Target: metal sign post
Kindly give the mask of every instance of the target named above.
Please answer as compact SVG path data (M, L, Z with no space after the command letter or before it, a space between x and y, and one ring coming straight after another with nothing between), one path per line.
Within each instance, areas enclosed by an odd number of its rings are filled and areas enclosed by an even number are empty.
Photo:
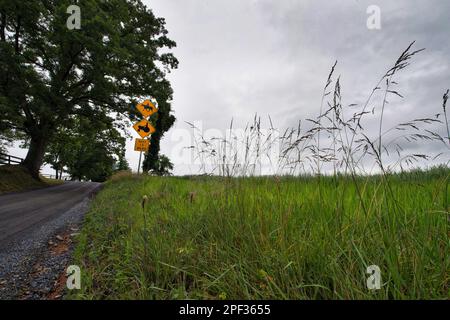
M137 172L138 176L140 172L141 159L142 155L142 151L141 150L139 158L139 162Z
M134 150L140 152L138 168L138 174L140 173L140 169L142 154L144 152L148 152L150 145L150 140L148 139L135 139L135 143Z

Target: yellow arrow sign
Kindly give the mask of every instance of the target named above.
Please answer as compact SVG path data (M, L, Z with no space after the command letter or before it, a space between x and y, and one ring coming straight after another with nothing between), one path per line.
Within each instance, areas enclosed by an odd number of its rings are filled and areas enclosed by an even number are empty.
M146 118L147 118L158 111L155 105L149 100L145 100L145 101L137 105L136 107L145 119Z
M141 137L142 138L144 138L155 132L156 130L150 123L148 120L144 119L143 119L137 123L132 126Z
M149 150L150 144L150 140L146 139L135 139L135 145L134 150L137 151L146 152Z

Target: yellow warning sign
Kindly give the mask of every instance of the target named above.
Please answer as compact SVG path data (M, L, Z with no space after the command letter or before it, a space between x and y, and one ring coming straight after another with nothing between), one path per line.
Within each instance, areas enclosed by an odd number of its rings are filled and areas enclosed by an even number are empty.
M132 126L141 137L142 138L144 138L155 132L156 130L150 123L148 120L144 119L143 119L137 123Z
M135 151L146 152L149 150L150 144L150 140L146 139L135 139L135 145L134 149Z
M155 105L149 100L145 100L145 101L137 105L136 107L145 119L146 118L147 118L158 111Z

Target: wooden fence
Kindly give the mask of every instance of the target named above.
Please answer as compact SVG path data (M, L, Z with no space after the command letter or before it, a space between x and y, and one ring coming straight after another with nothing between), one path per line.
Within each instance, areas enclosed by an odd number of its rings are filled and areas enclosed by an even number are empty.
M67 181L71 180L71 176L67 175L63 175L59 177L56 177L56 175L48 174L41 174L41 176L42 176L49 179L58 180L62 180Z
M6 154L0 152L0 165L4 165L9 164L7 165L16 164L20 164L22 163L24 159Z

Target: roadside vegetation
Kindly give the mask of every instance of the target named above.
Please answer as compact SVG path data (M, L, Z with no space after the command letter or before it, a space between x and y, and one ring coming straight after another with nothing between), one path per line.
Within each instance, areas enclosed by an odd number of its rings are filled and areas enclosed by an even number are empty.
M363 206L349 177L342 177L337 180L330 177L257 177L251 178L122 176L109 181L93 203L78 244L74 262L82 268L82 290L68 298L87 299L356 299L447 299L450 264L449 256L448 217L450 193L448 186L450 169L442 167L426 172L419 171L389 176L391 190L385 189L383 177L357 178L360 182ZM366 267L377 264L381 269L382 290L371 291L366 288ZM148 203L142 208L143 195L148 196Z
M63 181L59 180L48 179L41 176L39 180L33 178L27 169L19 165L4 165L0 167L0 194L25 191L35 189L42 188L63 183Z

